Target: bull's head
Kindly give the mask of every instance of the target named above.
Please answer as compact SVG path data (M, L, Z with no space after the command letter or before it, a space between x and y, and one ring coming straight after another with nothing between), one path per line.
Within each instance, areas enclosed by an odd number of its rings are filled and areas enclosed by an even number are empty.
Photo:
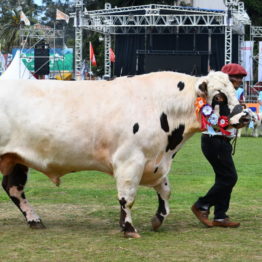
M228 75L221 72L215 72L211 71L208 75L199 79L196 86L197 90L197 95L206 99L207 103L211 105L215 113L219 116L228 116L230 126L238 128L242 127L250 122L250 116L247 112L243 111L243 109L236 97L235 90L232 84L229 80Z

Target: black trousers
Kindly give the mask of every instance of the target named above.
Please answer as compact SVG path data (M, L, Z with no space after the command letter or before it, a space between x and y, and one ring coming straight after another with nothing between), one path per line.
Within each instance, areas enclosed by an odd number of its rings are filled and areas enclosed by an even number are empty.
M229 208L230 199L232 190L237 181L237 174L231 153L232 153L232 146L229 139L225 137L221 136L211 136L202 134L201 141L201 145L202 151L205 156L209 162L212 166L215 173L215 183L207 193L205 196L199 198L196 204L198 207L205 206L209 208L214 205L214 219L223 219L227 217L226 213Z

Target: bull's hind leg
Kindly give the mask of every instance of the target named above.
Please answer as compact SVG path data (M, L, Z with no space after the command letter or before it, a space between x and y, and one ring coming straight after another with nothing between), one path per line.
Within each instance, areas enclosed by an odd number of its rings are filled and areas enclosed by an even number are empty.
M24 187L27 181L27 176L28 168L25 166L20 164L16 164L8 174L4 176L2 181L2 185L4 189L10 198L23 214L25 217L27 222L31 228L45 228L45 227L41 221L40 217L37 215L29 204L25 196L24 191Z
M137 232L132 222L131 211L132 206L135 200L137 189L141 179L144 167L143 165L136 162L137 163L127 163L116 169L115 175L117 182L118 197L120 205L120 226L124 232L124 236L130 238L138 238L141 236Z
M155 215L152 219L151 221L152 223L152 229L156 231L162 224L169 213L169 205L168 201L170 197L170 192L171 194L168 178L164 178L162 182L158 185L153 188L156 190L158 197L158 201L159 203L157 211Z

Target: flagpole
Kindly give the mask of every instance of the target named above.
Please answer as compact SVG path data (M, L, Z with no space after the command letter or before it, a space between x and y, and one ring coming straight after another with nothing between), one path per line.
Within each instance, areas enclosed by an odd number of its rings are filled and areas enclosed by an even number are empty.
M89 42L89 56L90 64L90 68L89 72L90 70L89 75L90 81L91 79L91 65L92 67L91 54L90 56L91 52L91 42Z
M65 58L65 41L64 37L65 27L63 24L63 69L62 74L63 72L63 79L65 75L65 60L64 62Z
M55 53L56 39L55 41L56 33L56 19L54 22L54 46L53 59L54 59L53 68L54 76L52 77L55 77L55 70L54 72L55 66Z

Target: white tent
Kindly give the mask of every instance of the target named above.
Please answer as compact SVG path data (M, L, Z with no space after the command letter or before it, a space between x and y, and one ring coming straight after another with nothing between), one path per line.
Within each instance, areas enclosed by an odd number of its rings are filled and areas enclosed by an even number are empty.
M0 77L0 80L13 79L30 79L34 80L36 79L32 74L27 68L20 57L21 52L19 51L21 50L17 50L16 54L11 63L8 67L3 73Z

